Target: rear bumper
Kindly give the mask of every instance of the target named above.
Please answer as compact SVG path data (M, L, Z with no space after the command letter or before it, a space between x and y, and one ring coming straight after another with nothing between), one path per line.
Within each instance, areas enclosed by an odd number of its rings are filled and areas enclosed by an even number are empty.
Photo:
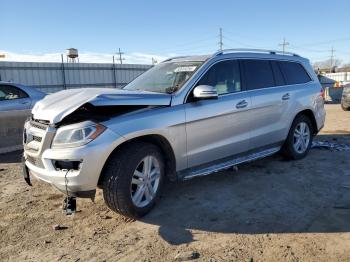
M343 96L341 102L342 106L348 108L350 108L350 96Z
M324 106L323 106L319 108L318 109L316 112L315 117L317 128L317 133L323 128L325 123L326 113Z

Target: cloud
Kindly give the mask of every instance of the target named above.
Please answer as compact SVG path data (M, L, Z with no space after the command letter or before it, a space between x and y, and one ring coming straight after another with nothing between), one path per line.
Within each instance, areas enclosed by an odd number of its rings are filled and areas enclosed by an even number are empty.
M29 62L61 62L61 53L34 54L27 54L11 52L3 50L0 50L0 54L5 54L5 58L0 58L0 61L6 61ZM149 54L136 52L132 53L123 55L123 63L130 64L152 64L152 58L159 62L160 62L175 54L164 55L162 56L154 54ZM113 54L88 52L84 52L79 54L79 61L85 63L112 63ZM115 62L119 64L118 57L115 53ZM64 53L64 59L66 62L66 57Z

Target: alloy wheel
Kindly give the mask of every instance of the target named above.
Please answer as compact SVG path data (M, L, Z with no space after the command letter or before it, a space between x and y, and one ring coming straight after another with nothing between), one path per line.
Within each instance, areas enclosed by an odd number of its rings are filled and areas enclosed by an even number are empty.
M294 149L297 153L302 154L306 151L309 145L310 141L310 130L308 124L304 122L300 122L295 128L293 136L293 145Z
M134 205L140 208L147 206L155 197L158 190L160 179L161 171L159 162L156 157L149 155L142 159L136 168L133 174L131 182L131 197Z

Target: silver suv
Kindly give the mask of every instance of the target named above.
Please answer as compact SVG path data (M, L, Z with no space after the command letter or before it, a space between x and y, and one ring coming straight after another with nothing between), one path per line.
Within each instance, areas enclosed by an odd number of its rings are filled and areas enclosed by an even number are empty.
M121 90L113 89L76 89L63 91L47 96L34 106L31 119L25 123L24 142L24 176L30 184L29 174L49 183L68 196L94 198L97 187L103 188L104 200L110 209L130 217L141 217L150 211L159 197L164 179L183 180L205 175L279 152L290 159L301 159L308 153L313 137L324 126L325 114L322 88L308 60L295 54L261 50L224 50L210 56L188 56L169 59L159 64L137 78Z

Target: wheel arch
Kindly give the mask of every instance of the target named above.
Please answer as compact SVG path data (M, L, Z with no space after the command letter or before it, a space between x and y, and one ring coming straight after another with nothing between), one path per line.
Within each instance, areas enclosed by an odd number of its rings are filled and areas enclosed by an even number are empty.
M105 162L103 167L98 181L98 185L101 186L103 177L104 171L111 156L117 153L122 151L126 147L135 145L140 142L145 142L153 144L157 146L161 150L163 155L165 159L165 174L171 181L175 181L177 179L176 168L176 160L174 152L168 140L164 136L157 134L147 134L149 135L144 135L137 137L135 137L125 141L117 146L110 154Z
M312 110L310 109L305 109L301 111L296 114L293 120L294 121L298 116L303 115L307 116L310 120L312 124L312 134L315 135L319 132L318 131L316 119L314 114Z

